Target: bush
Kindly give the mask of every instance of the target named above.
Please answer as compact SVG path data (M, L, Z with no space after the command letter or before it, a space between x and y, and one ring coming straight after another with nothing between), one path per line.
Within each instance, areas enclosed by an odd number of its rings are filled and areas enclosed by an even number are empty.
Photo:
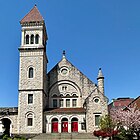
M17 135L13 137L12 138L7 135L4 135L2 139L5 140L26 140L26 138L22 137L18 135Z
M114 136L118 134L120 132L117 130L109 130L111 131L97 130L99 131L94 131L94 133L93 134L98 137L102 136L100 137L104 138Z
M19 135L16 135L13 140L25 140L27 139Z
M9 139L8 138L8 135L4 135L2 139L5 140Z

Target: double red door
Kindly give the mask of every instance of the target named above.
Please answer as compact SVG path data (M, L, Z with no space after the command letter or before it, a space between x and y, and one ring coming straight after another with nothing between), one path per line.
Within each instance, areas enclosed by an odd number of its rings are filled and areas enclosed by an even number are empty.
M58 122L52 122L52 131L53 133L57 133L58 131Z
M72 132L78 132L78 122L72 122Z
M68 132L68 122L62 122L62 132Z

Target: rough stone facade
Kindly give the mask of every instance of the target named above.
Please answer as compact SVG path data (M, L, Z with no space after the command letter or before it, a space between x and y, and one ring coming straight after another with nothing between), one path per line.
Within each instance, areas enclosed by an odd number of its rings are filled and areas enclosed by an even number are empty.
M4 131L3 128L4 130L3 119L7 119L11 121L10 128L10 133L12 133L13 134L18 132L18 125L17 127L18 121L18 108L0 108L0 132L3 132Z
M11 121L10 128L10 132L13 133L23 134L32 133L36 134L39 133L51 133L56 132L60 133L65 132L72 133L70 132L88 133L92 133L96 129L98 129L98 121L99 117L108 113L107 108L107 99L104 94L104 77L102 73L101 69L99 69L99 73L97 79L99 84L95 84L90 80L79 70L67 60L64 52L62 60L47 73L47 64L46 47L47 35L44 20L35 6L22 20L21 23L22 28L21 45L19 48L20 57L19 76L19 95L18 110L17 114L6 116L8 115L1 116L0 120L7 116ZM0 128L2 128L1 124Z

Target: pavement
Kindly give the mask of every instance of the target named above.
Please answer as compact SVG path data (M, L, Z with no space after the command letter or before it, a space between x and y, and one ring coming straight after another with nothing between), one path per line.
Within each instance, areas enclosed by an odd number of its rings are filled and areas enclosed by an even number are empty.
M92 140L90 139L94 140L98 140L99 139L92 134L90 133L53 133L49 134L43 133L44 134L40 134L30 139L27 140Z

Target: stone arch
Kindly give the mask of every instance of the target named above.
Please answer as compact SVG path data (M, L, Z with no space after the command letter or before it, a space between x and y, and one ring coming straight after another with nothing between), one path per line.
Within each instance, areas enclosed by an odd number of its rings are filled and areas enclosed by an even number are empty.
M33 111L29 111L27 112L26 112L25 117L26 119L29 114L33 114L34 118L35 116L35 115Z
M78 97L77 93L76 92L72 92L71 95L74 97Z
M49 122L53 122L51 121L55 118L57 118L59 122L59 117L57 116L52 116L49 118Z
M78 118L76 117L74 117L70 120L73 121L78 121Z
M7 117L4 117L0 119L1 123L0 127L1 127L2 132L5 136L5 134L9 136L11 135L12 129L12 123L13 125L11 118Z
M1 120L5 118L9 119L11 122L12 123L13 123L13 119L12 121L11 117L5 116L1 118L0 119Z
M73 118L77 118L79 121L80 119L78 115L73 115L69 118L70 120L70 122Z
M55 82L52 86L51 84L51 87L49 89L49 96L52 90L53 92L53 89L60 85L65 84L72 85L70 86L74 87L77 92L81 97L82 95L81 90L77 84L72 81L68 80L63 80Z
M59 96L58 93L54 93L50 96L53 97L58 97Z
M65 97L68 92L69 92L69 95L72 96L72 93L77 93L75 97L73 98L77 98L77 104L78 102L77 106L81 106L81 91L78 86L78 84L77 86L74 82L67 80L63 80L59 81L53 84L49 89L49 102L50 100L49 106L52 107L53 107L52 101L53 103L52 95L55 93L57 93L61 99L62 98ZM66 85L67 86L67 90L65 91L62 90L63 85ZM71 101L73 99L70 99L70 103ZM69 98L71 97L66 97ZM65 106L65 103L64 104Z
M64 117L60 120L63 121L68 121L68 118Z
M25 119L26 117L25 122L26 126L33 126L34 125L34 121L35 117L34 112L30 111L25 114Z
M62 115L60 118L60 122L63 118L67 118L69 121L69 116L65 115Z

